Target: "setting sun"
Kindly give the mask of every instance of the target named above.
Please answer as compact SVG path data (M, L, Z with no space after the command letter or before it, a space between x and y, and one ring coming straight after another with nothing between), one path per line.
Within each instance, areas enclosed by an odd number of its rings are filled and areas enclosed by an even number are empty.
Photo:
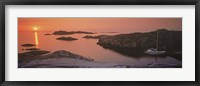
M36 27L34 27L35 32L37 30L39 29Z

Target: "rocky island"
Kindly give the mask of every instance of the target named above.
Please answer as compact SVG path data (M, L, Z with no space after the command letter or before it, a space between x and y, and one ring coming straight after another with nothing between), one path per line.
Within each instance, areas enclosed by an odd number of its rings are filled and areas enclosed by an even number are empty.
M81 31L68 31L58 30L60 31L56 31L51 34L58 35L65 35L78 34L95 34L91 32Z
M60 37L55 39L57 39L57 40L70 41L79 40L77 38L69 37Z
M103 33L119 33L117 32L100 32Z
M29 49L24 49L27 50L31 51L40 50L39 48L27 48Z
M34 44L22 44L24 45L20 45L26 47L31 47L36 45Z
M108 35L101 35L95 36L87 35L82 38L91 39L98 39L102 37L106 36Z
M43 34L46 35L52 35L48 33L45 33L47 34Z
M142 56L144 55L144 51L148 49L149 48L156 48L157 40L156 41L157 36L157 32L159 36L158 46L159 45L158 49L160 50L164 50L168 52L168 54L174 55L177 52L182 52L182 32L180 31L172 31L164 29L159 29L159 30L148 32L143 33L139 33L121 34L112 36L108 36L100 37L98 42L96 43L99 45L105 48L107 48L115 51L125 55L132 56Z

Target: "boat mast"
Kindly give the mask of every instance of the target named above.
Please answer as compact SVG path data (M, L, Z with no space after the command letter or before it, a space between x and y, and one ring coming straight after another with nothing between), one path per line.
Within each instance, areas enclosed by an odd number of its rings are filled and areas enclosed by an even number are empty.
M157 33L157 43L156 48L158 51L158 30Z

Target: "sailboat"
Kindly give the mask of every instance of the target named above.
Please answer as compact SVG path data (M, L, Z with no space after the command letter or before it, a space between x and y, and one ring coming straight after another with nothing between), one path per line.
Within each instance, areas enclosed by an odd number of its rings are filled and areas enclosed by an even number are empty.
M166 51L162 51L158 50L158 41L159 43L158 38L158 30L157 32L157 44L156 48L151 48L147 49L144 53L151 55L162 55L166 53Z

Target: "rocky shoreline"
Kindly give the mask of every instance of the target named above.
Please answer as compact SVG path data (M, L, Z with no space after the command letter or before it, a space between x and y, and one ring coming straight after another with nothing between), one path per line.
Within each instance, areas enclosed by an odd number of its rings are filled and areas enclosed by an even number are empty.
M98 62L93 59L76 54L72 53L68 51L62 50L56 51L51 53L50 51L38 50L34 50L36 51L31 51L23 53L19 53L18 56L18 68L179 68L183 67L181 65L165 64L154 63L146 65L141 66L133 65L123 65L112 63Z
M111 67L116 65L117 64L105 63L97 62L90 58L84 57L80 55L72 53L68 51L62 50L56 51L51 53L47 51L39 50L37 51L33 51L29 52L21 53L18 54L19 58L18 59L18 67L21 68L64 68L80 68L103 67Z

